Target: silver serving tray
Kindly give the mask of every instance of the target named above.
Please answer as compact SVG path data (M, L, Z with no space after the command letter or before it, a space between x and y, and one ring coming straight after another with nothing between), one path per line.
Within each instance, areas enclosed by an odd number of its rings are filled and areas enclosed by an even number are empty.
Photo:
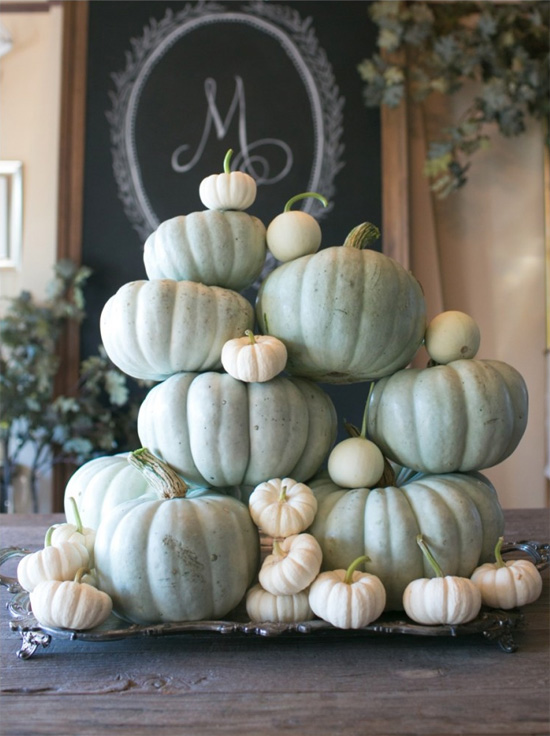
M18 658L29 659L39 647L47 647L53 639L79 640L85 642L105 642L143 636L151 637L199 633L213 633L229 635L254 635L262 637L271 637L302 634L361 636L381 634L394 634L424 636L445 636L482 635L489 640L497 642L503 651L514 652L518 648L513 636L514 632L524 625L524 617L520 610L503 611L484 607L476 619L465 624L455 625L420 625L407 618L403 612L388 612L369 625L360 629L343 631L322 620L313 620L287 624L266 622L252 622L247 620L244 606L235 609L226 620L165 623L154 625L139 625L126 622L113 614L100 626L86 631L49 627L39 624L31 610L28 593L22 589L16 579L0 574L0 585L5 587L12 596L7 606L10 618L10 628L21 636L21 646L17 653ZM532 541L506 542L502 548L502 553L516 557L526 556L532 560L539 570L546 568L550 561L550 545ZM9 560L25 556L30 551L17 547L0 549L0 567Z

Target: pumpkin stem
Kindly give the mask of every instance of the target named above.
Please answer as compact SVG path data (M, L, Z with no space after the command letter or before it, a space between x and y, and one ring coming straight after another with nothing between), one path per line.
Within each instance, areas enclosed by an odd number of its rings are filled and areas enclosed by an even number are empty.
M353 582L353 574L359 565L365 562L369 562L370 558L366 554L355 559L350 565L347 569L343 582L349 585Z
M279 497L279 502L286 502L287 498L286 491L287 493L287 486L283 484Z
M504 539L501 535L498 540L496 544L494 552L496 563L497 568L505 567L506 565L502 557L501 550Z
M286 553L283 551L281 547L278 539L274 539L273 541L273 545L272 552L274 556L279 557L285 557Z
M388 487L394 487L396 484L396 474L394 469L391 464L385 456L384 458L384 470L382 475L375 487L387 488Z
M140 471L147 481L155 491L159 498L164 499L182 498L186 496L188 486L170 466L151 453L147 448L142 448L133 452L128 456L128 460L131 465Z
M416 540L422 551L429 563L435 573L436 577L444 577L443 571L432 554L429 548L424 539L422 534L417 534Z
M70 504L72 507L73 512L76 522L76 531L82 534L83 528L83 524L79 512L77 503L75 498L72 495L69 499Z
M267 315L264 311L263 317L265 329L265 333L268 334L269 334L269 328Z
M318 200L322 203L324 207L328 207L328 202L326 198L322 195L315 192L303 192L305 193L298 194L293 197L286 203L283 211L286 213L290 210L294 203L302 199L307 198L314 198Z
M233 153L233 149L229 149L226 154L224 160L223 165L224 173L226 174L230 174L231 172L230 163Z
M59 525L55 524L51 526L50 526L47 531L45 537L45 541L44 546L47 547L51 546L51 539L54 531L57 527Z
M363 414L360 436L361 438L366 439L367 427L368 409L371 397L374 387L374 381L370 385L366 402Z
M245 335L248 336L251 344L255 344L256 343L255 336L252 330L247 329L245 332Z
M346 238L344 243L344 247L352 247L360 250L368 248L373 243L380 237L380 230L374 225L367 222L359 225L352 229Z
M80 584L82 581L82 579L85 575L90 573L89 569L85 567L80 567L76 573L73 581Z

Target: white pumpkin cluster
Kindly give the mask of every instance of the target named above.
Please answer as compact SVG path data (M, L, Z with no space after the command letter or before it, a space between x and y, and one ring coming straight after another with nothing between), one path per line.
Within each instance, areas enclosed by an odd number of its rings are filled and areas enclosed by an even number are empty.
M17 575L20 585L29 592L31 608L38 622L45 626L82 630L94 628L106 620L112 609L112 601L109 595L98 589L93 567L95 531L82 525L74 499L73 514L77 520L76 524L66 523L52 526L47 530L44 548L22 558L17 569Z

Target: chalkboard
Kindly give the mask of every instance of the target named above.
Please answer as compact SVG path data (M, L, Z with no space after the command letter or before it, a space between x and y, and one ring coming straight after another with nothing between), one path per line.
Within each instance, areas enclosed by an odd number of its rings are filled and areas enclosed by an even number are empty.
M365 108L357 65L375 49L375 28L368 16L368 2L339 0L290 2L123 2L115 1L89 3L82 244L81 261L95 272L86 291L88 317L81 331L81 354L85 356L96 352L99 344L99 315L106 300L125 282L145 277L142 255L144 239L165 219L203 209L197 192L202 178L220 171L227 148L234 149L233 167L247 171L258 180L258 199L248 211L268 224L291 196L304 191L320 191L330 202L326 209L311 198L298 205L320 219L324 246L341 244L350 228L366 220L381 225L380 111ZM345 418L359 422L367 388L333 387L329 390ZM254 289L245 294L253 302Z

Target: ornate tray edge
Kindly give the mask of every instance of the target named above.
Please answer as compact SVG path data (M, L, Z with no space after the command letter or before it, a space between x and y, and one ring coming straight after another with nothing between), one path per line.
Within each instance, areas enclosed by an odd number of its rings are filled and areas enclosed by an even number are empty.
M17 580L0 574L0 585L6 588L13 597L7 604L11 630L19 634L22 641L17 656L23 659L29 659L39 646L48 647L53 638L97 642L103 642L143 636L165 636L194 633L212 633L269 637L300 634L331 633L360 636L382 634L395 634L425 636L457 636L481 634L488 639L496 641L505 652L514 652L518 648L513 638L513 632L524 625L524 615L518 610L506 611L484 608L476 619L465 624L428 626L414 623L401 612L385 613L373 623L361 629L346 631L337 629L327 622L318 619L288 624L231 620L178 622L153 625L126 624L113 615L101 626L88 631L81 631L48 627L40 625L32 613L27 592L22 589ZM550 545L530 540L523 540L516 542L506 542L502 549L503 555L519 551L528 555L541 571L550 565ZM0 549L0 567L10 559L28 554L29 550L16 547Z

